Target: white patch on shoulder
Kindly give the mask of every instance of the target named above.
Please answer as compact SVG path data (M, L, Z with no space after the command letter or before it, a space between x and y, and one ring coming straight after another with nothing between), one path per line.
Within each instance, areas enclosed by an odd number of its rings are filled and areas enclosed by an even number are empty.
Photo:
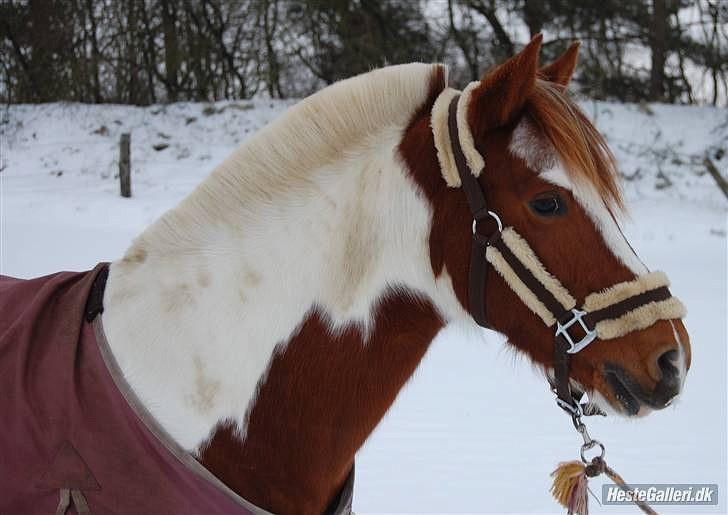
M272 358L295 336L313 309L324 311L333 331L355 324L367 335L379 300L392 287L432 301L445 320L466 316L446 275L435 279L429 260L429 242L432 209L407 171L397 149L412 116L427 98L433 74L440 65L410 64L385 68L335 84L304 100L255 135L215 169L193 193L139 236L126 256L112 264L104 298L103 324L112 351L130 386L157 421L185 450L197 449L221 420L236 421L244 438L246 415L255 403L259 385L266 378Z
M648 269L636 254L625 238L617 222L596 190L590 183L576 183L569 177L552 146L538 131L529 120L523 119L514 131L509 149L512 154L524 160L530 169L535 171L545 180L570 191L593 222L602 236L606 244L615 256L636 275L647 273Z
M197 449L221 420L235 420L244 439L246 415L254 406L259 384L266 379L272 357L290 341L313 308L325 313L332 333L353 324L361 328L365 344L379 300L391 288L400 288L420 298L431 300L446 321L468 317L456 297L448 274L435 277L430 264L428 243L433 209L412 179L397 152L403 129L389 126L368 137L337 162L316 169L293 191L272 192L270 204L244 216L245 226L196 223L174 252L161 245L154 226L134 244L146 250L143 259L117 261L112 265L104 301L103 321L109 344L129 384L148 410L174 439L187 450Z

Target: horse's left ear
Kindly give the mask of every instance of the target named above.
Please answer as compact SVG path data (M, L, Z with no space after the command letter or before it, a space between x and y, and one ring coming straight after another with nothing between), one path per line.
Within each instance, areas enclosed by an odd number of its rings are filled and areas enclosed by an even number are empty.
M576 67L580 45L580 41L576 41L558 58L550 64L540 69L538 75L546 80L566 87L569 83Z
M515 119L522 111L530 94L534 87L537 76L539 54L543 36L539 34L532 39L520 52L502 64L487 72L479 82L471 83L463 92L469 105L467 106L468 118L476 140L487 130L505 125Z

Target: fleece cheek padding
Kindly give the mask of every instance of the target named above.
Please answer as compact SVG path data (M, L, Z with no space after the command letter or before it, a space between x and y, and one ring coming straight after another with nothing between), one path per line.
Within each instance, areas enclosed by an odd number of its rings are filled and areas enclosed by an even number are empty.
M488 261L493 267L503 278L508 285L528 308L540 317L547 326L551 326L556 323L555 317L523 282L507 263L501 252L494 247L491 246L487 248L486 255Z
M542 284L546 287L559 302L563 306L567 309L571 309L575 307L576 301L573 297L559 281L547 271L527 242L511 227L507 227L502 232L502 236L503 241L513 253L536 278ZM555 313L554 315L558 316L562 313Z
M500 235L503 242L513 254L554 297L567 310L575 307L576 301L557 279L548 272L525 240L511 227L506 227ZM486 252L486 258L511 288L524 303L528 307L542 319L547 326L553 326L556 322L556 317L562 313L552 313L524 283L518 275L511 267L498 249L493 246L489 246Z

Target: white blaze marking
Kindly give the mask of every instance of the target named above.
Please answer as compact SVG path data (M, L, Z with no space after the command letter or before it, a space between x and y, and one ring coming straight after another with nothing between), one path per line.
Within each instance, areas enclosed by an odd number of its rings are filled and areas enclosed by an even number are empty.
M576 183L569 177L550 144L536 130L528 120L524 119L519 124L514 131L509 150L516 156L524 160L530 168L538 173L540 177L551 183L571 191L575 198L590 218L602 236L606 244L616 258L637 275L647 273L648 269L637 256L625 238L605 203L592 184L584 183Z

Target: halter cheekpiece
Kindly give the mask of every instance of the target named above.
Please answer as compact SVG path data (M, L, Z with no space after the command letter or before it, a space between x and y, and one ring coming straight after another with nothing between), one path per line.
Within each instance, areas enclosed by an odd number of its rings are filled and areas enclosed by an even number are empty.
M587 295L581 306L565 287L547 271L527 242L511 227L504 225L499 216L488 208L485 194L477 178L483 169L471 170L469 163L475 150L466 120L468 99L449 88L443 92L433 108L432 126L443 175L450 186L462 186L473 218L471 250L468 285L468 311L479 325L489 328L485 298L488 263L498 272L526 306L541 318L546 325L554 329L554 379L552 386L557 396L557 404L573 416L579 417L583 414L581 404L573 397L569 384L569 357L596 341L616 338L654 325L657 321L680 318L685 315L685 308L679 300L670 294L668 278L661 272L653 272L642 275L631 281L619 283L602 291ZM467 96L472 88L468 87L462 95ZM468 159L462 144L467 146ZM443 102L450 100L445 110ZM468 132L465 138L461 137L464 131ZM446 115L446 130L443 122ZM452 169L457 169L457 178Z

